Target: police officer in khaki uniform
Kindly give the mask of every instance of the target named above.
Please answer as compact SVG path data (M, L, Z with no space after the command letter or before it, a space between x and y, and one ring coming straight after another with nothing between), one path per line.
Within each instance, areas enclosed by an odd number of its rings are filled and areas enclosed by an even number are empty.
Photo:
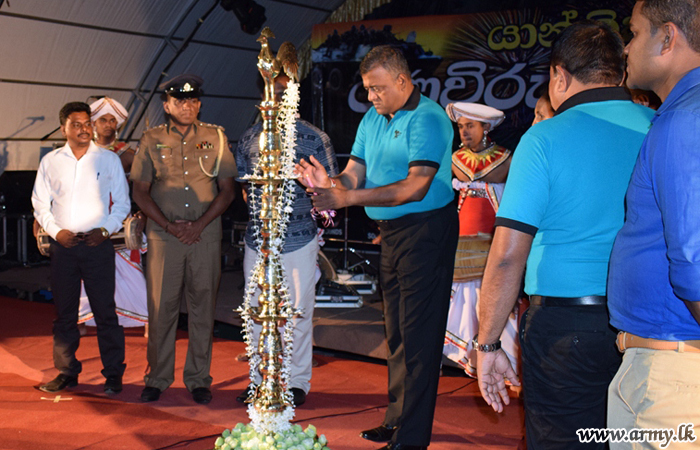
M189 316L189 343L183 378L196 403L207 404L212 399L210 369L215 303L220 277L221 233L221 216L234 198L234 179L237 175L236 166L222 127L201 122L196 118L199 114L202 79L194 75L180 75L163 84L163 106L169 122L145 132L134 160L130 177L133 182L133 198L149 219L147 227L149 254L147 260L148 307L150 325L147 352L149 368L140 400L147 402L158 400L162 391L173 383L177 325L182 295L186 299Z

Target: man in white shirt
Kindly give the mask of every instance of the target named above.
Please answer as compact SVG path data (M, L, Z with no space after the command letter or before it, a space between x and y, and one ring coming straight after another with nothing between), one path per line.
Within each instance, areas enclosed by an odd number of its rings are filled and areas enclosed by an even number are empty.
M68 141L66 145L49 153L41 160L32 196L35 218L51 237L51 283L57 315L53 328L54 340L54 364L60 373L55 379L39 387L44 392L57 392L69 387L76 386L82 367L75 355L80 339L77 323L80 289L82 278L96 320L98 341L103 367L102 373L106 379L104 391L110 395L122 391L122 376L124 372L124 332L117 319L114 300L115 280L114 248L108 236L121 228L122 222L130 210L127 181L120 161L116 154L98 147L92 141L92 127L89 104L73 101L62 108L59 115L62 133Z

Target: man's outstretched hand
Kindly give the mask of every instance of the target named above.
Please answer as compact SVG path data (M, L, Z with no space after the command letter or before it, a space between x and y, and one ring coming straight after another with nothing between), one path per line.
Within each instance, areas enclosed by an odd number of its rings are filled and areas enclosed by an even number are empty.
M504 405L508 405L510 400L505 382L507 378L514 386L520 386L520 383L513 369L507 356L504 351L501 349L494 352L477 352L477 375L478 383L481 394L484 399L494 410L499 413L503 411Z
M326 170L323 166L314 156L310 156L308 161L301 159L299 163L295 165L295 171L299 177L299 181L307 188L331 188L331 181Z

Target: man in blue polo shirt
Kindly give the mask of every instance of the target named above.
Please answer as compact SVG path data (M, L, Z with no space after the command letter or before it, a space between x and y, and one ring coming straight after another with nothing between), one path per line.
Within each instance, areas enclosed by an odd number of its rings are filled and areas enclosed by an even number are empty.
M312 187L314 204L319 210L336 209L351 205L365 205L367 214L379 224L382 236L381 283L384 296L385 324L389 349L389 405L381 426L361 432L363 438L378 442L391 441L380 450L421 450L429 446L439 377L439 369L448 309L458 234L458 222L451 184L451 145L453 134L450 120L439 105L421 94L413 84L407 62L399 50L388 46L379 46L370 51L360 65L363 84L373 105L364 117L358 130L350 161L339 176L330 179L317 160L302 161L297 168L303 182Z
M549 91L556 116L532 127L522 138L516 150L496 220L496 230L481 288L480 330L474 346L478 349L478 381L483 397L499 413L509 401L504 382L506 378L517 384L517 379L498 340L519 293L522 274L526 264L525 290L530 296L530 307L521 319L521 339L527 446L529 450L552 449L604 448L605 443L580 443L575 431L580 428L605 428L607 388L621 361L614 344L616 333L609 325L605 297L609 257L614 239L624 220L624 196L637 155L653 112L648 108L634 104L620 85L624 74L624 45L620 36L607 25L581 21L564 30L552 48Z
M628 87L652 90L664 101L654 117L633 173L628 192L626 221L615 242L610 262L609 305L612 325L619 329L618 346L624 353L622 365L610 386L608 423L611 428L631 428L678 429L682 423L700 423L700 292L700 28L700 5L694 0L647 0L636 2L631 20L632 40L626 48L628 56ZM630 443L611 443L611 448L632 448Z

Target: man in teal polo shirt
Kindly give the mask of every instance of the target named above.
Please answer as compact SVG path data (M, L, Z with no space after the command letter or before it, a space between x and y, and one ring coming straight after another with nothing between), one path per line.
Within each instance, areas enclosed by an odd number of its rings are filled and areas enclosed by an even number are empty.
M337 177L329 178L324 168L313 157L296 167L303 181L314 195L314 204L319 210L338 209L352 205L365 206L367 214L379 224L382 237L381 284L384 296L385 324L389 349L389 403L383 425L360 433L363 438L378 442L390 441L382 450L421 450L429 446L438 384L441 352L446 324L458 231L457 210L451 203L453 199L451 184L451 145L453 134L451 123L443 109L413 86L407 62L399 50L388 46L380 46L371 50L363 60L359 69L372 106L360 124L350 159L344 171Z
M522 350L527 449L604 449L607 443L580 443L576 431L581 428L605 428L607 387L620 364L620 356L614 344L616 333L609 325L606 296L607 269L613 242L624 220L624 196L641 145L654 111L631 102L629 95L619 86L624 74L625 63L622 38L605 24L582 22L569 26L552 47L549 91L556 116L534 126L524 135L516 149L496 221L496 230L481 288L480 331L475 343L478 351L478 378L482 396L499 413L509 401L504 381L518 382L498 339L520 291L522 274L526 264L525 290L530 296L530 307L521 319L520 341Z

